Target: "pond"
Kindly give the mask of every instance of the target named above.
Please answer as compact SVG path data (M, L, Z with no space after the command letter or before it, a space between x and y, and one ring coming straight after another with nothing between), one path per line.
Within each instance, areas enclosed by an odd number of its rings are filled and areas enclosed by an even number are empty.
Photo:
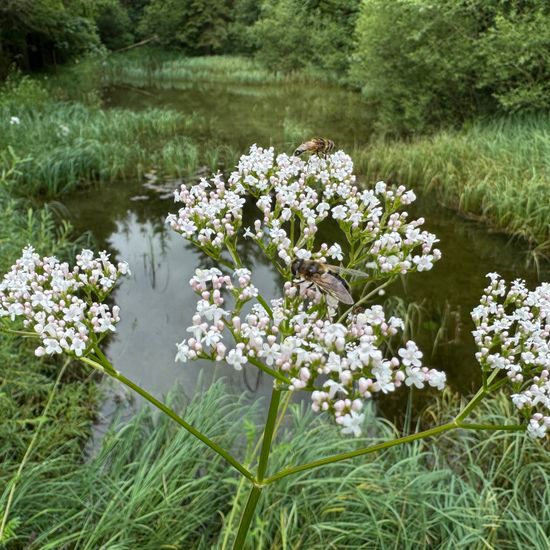
M177 210L167 189L159 193L148 179L104 186L75 194L65 201L73 223L79 231L91 230L99 244L130 263L132 276L123 280L116 292L115 301L121 307L122 319L109 345L107 354L117 369L158 397L178 384L188 396L222 375L235 390L249 392L252 398L268 395L271 389L270 380L258 376L256 369L237 372L224 364L216 366L206 362L174 363L176 345L185 335L197 300L187 284L196 267L207 265L205 258L165 225L166 214ZM369 134L368 107L356 93L328 86L270 84L256 85L191 84L182 90L115 88L104 91L104 108L144 109L150 107L168 108L199 117L202 123L187 136L207 148L209 144L228 145L243 153L254 143L289 152L304 139L315 135L331 137L344 150L367 145ZM548 265L538 273L526 266L526 247L473 222L462 219L449 210L439 206L429 197L421 197L412 214L427 218L426 228L439 236L443 258L431 272L407 276L389 292L402 298L401 306L411 303L420 305L421 317L411 317L416 327L414 336L424 351L427 365L446 370L451 387L462 393L472 392L480 380L475 360L469 312L478 301L484 287L486 272L497 271L507 279L522 277L531 285L550 276ZM252 267L254 281L264 295L275 296L280 294L280 280L252 249L243 250ZM121 399L127 403L124 414L129 415L141 402L128 403L119 387L112 387L102 408L104 423L98 425L98 432L105 426ZM402 416L407 401L405 393L398 392L379 401L380 411L393 419ZM418 391L414 400L418 408L426 398ZM439 345L433 346L437 334ZM177 187L174 182L166 188Z

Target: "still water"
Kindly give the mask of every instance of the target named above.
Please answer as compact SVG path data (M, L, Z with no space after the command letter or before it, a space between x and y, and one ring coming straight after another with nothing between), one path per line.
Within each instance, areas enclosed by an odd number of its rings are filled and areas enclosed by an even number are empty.
M74 226L81 231L91 230L98 244L131 264L132 276L124 279L115 294L115 301L121 308L122 319L106 353L117 369L155 395L160 396L178 384L191 397L199 384L203 387L222 375L235 390L249 392L252 399L270 394L270 381L252 369L239 373L227 366L200 362L174 363L176 343L183 339L195 308L195 296L187 284L196 267L209 265L207 259L164 225L166 214L178 210L166 190L178 185L170 184L159 191L145 179L79 192L66 201ZM168 108L200 118L201 124L187 136L204 147L214 144L228 145L244 153L250 144L271 145L289 152L304 138L318 135L330 137L343 149L367 144L369 131L368 109L357 94L336 88L301 85L195 85L177 90L111 88L104 95L105 108L144 109L150 107ZM407 303L421 304L423 313L416 323L416 338L424 351L427 365L446 370L451 387L463 393L472 391L479 382L470 330L472 326L468 313L480 298L487 272L498 271L507 279L522 277L532 286L539 280L550 279L548 265L538 273L526 265L526 247L507 239L436 205L430 197L423 197L415 207L413 214L427 218L426 228L438 235L443 256L431 272L412 275L397 283L389 294L399 295ZM278 296L281 282L254 250L248 249L242 251L252 268L254 282L265 296ZM127 404L126 415L142 403L129 401L118 386L108 391L102 412L106 423L121 399ZM398 392L379 403L381 412L391 417L399 416L405 408L406 396ZM440 333L440 344L434 348L433 340L440 326L446 329Z

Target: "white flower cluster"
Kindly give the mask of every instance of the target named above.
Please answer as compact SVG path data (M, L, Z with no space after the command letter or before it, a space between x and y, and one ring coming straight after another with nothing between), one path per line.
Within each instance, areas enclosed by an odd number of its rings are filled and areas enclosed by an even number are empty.
M352 159L341 150L323 159L312 155L307 161L285 154L275 156L273 148L265 149L253 145L248 155L242 156L237 167L226 184L219 173L209 182L205 179L189 189L184 185L175 194L176 201L185 203L176 215L171 213L167 220L171 227L199 246L215 252L221 249L225 239L235 236L242 222L242 209L247 195L254 198L262 216L254 221L253 226L245 229L245 237L254 239L270 259L283 262L285 269L295 257L308 258L320 223L329 217L336 221L349 242L354 241L361 246L356 255L360 261L356 267L362 269L366 267L385 274L402 274L412 271L427 271L441 256L440 251L432 246L439 240L432 234L419 228L425 223L422 218L408 222L406 212L398 212L399 207L412 203L416 198L413 192L401 186L395 189L390 188L383 182L378 182L374 189L362 191L356 186Z
M287 387L290 391L302 390L311 391L313 411L330 413L342 427L344 433L359 435L364 415L360 414L365 400L378 392L392 392L403 383L422 389L426 384L443 390L446 378L444 373L421 365L422 354L414 342L410 341L398 351L398 357L385 357L386 342L403 328L403 321L395 317L386 318L382 307L376 305L362 313L349 316L344 323L335 322L332 316L321 318L318 309L307 305L301 300L289 301L286 307L283 299L272 300L270 313L256 303L246 315L239 315L241 305L257 295L257 290L250 282L250 271L238 268L232 278L215 269L197 271L189 284L200 295L192 325L187 330L193 335L178 345L176 360L203 358L226 362L238 371L249 362L259 361L280 373L288 380ZM222 308L224 301L221 292L225 289L230 290L236 301L235 309L230 312ZM223 343L224 331L231 334L235 346L227 352L228 346Z
M506 373L514 393L511 397L514 404L529 420L527 431L532 438L544 438L550 431L550 283L543 283L533 291L528 291L523 280L515 280L508 289L503 279L496 273L489 273L490 283L481 299L480 304L471 313L477 328L473 333L478 349L476 357L481 366L486 372L496 369Z
M365 400L377 392L390 393L403 384L423 388L426 384L442 390L446 374L421 365L422 354L411 340L393 356L387 357L388 343L404 325L399 318L386 319L381 305L337 319L338 302L322 293L315 286L298 284L290 267L294 259L343 262L344 252L339 242L316 244L315 238L321 223L326 219L349 244L348 267L360 270L368 269L373 279L390 279L397 274L429 270L440 257L436 236L420 229L425 220L407 221L407 213L398 209L415 201L415 194L403 187L391 188L381 181L371 190L360 190L355 184L352 159L340 150L324 159L312 156L307 160L285 154L275 155L274 150L252 146L248 155L242 156L236 169L225 182L220 174L189 188L183 186L176 193L176 200L184 203L178 214L167 217L171 226L211 256L218 259L223 248L228 249L234 262L238 263L236 243L242 222L242 211L246 198L253 199L261 214L244 233L244 237L253 239L286 280L282 297L267 304L250 281L250 271L239 268L231 277L216 269L198 270L189 284L200 297L191 326L186 330L192 334L179 344L176 360L201 358L225 362L240 371L248 362L267 371L290 391L302 390L311 392L313 410L331 414L345 433L359 435L364 416L361 412ZM235 307L224 307L224 291L232 294ZM259 302L243 311L243 305L256 296Z
M239 371L247 361L242 354L233 349L226 358L226 347L223 343L223 332L228 325L227 320L230 313L221 307L226 299L221 295L224 289L231 292L235 301L235 308L239 309L245 303L258 295L258 291L250 282L250 271L246 269L238 269L233 273L237 284L233 284L231 277L223 274L218 268L212 268L207 270L197 269L194 276L190 281L190 286L202 298L197 302L196 311L192 320L193 324L186 330L193 335L177 345L178 351L175 360L185 362L190 359L205 358L217 361L225 360Z
M200 247L216 252L222 248L226 237L233 237L241 224L242 216L242 210L245 200L236 190L227 187L219 173L209 181L203 178L200 183L189 188L185 185L181 186L180 190L175 192L175 201L184 203L184 207L180 209L177 215L171 213L167 218L167 222L175 230Z
M24 329L35 332L42 342L35 350L37 356L58 354L66 352L78 357L84 355L91 344L99 340L107 333L115 330L116 323L120 320L118 306L111 307L103 302L121 275L129 273L128 265L122 261L115 266L109 259L109 255L103 252L96 258L91 250L83 250L76 258L76 266L71 270L67 262L61 262L54 257L41 257L28 245L0 284L0 320L4 323L21 319Z

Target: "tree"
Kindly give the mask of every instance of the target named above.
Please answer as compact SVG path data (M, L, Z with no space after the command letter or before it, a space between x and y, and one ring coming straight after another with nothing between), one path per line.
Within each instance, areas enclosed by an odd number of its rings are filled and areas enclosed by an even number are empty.
M65 61L72 57L99 47L100 43L93 20L85 17L79 2L63 2L59 0L4 0L0 5L0 33L1 51L5 58L15 63L24 70L37 69L47 65Z
M254 27L254 34L259 48L258 55L271 69L285 72L305 68L317 69L335 77L342 77L347 71L353 46L353 32L359 7L359 0L268 0L263 4L260 18Z
M153 0L145 9L144 15L139 26L140 33L144 36L157 35L160 42L163 46L172 46L179 47L189 54L207 54L220 53L227 37L230 10L227 0Z

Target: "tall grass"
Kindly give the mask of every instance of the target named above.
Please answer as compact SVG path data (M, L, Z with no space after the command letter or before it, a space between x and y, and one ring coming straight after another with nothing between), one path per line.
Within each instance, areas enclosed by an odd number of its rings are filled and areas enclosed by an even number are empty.
M27 159L16 174L13 192L28 195L40 194L54 197L86 185L138 178L153 168L161 175L168 177L185 177L195 175L199 167L206 165L210 170L215 171L224 166L234 166L240 153L233 148L211 143L198 143L189 135L198 133L205 121L197 115L185 115L170 109L150 109L138 112L124 109L103 109L97 106L74 102L59 102L37 82L24 77L5 87L0 93L0 152L11 146L18 156ZM9 160L7 155L0 155L0 171L4 170ZM13 117L17 117L18 123L13 123Z
M167 417L157 415L147 408L117 433L113 432L104 439L103 449L94 460L64 475L54 475L63 465L62 458L55 457L28 470L14 501L14 517L21 518L21 525L17 532L17 541L22 547L36 534L29 548L54 549L62 547L94 549L99 548L209 548L230 508L233 490L234 475L218 457L207 452L199 441L190 437ZM183 410L186 418L211 437L231 448L243 427L242 402L237 398L228 396L221 384L216 385L186 408L179 392L167 400L175 410Z
M547 469L550 453L539 444L527 440L523 434L506 433L490 435L456 431L443 438L389 449L381 453L288 477L266 489L251 531L247 549L305 548L312 549L341 548L525 548L546 549L550 543L550 475ZM168 420L146 410L120 431L109 435L99 456L72 472L56 475L62 464L57 457L28 469L14 503L14 516L22 520L16 531L18 545L33 549L76 548L230 548L240 514L229 514L235 495L242 508L247 491L238 491L239 482L231 470ZM369 412L367 421L369 436L353 441L342 437L338 430L296 405L290 407L288 417L270 458L270 471L395 436L395 427ZM225 446L243 448L236 435L244 428L249 442L258 435L258 414L242 411L243 403L218 383L187 407L184 415ZM457 396L448 393L422 417L422 427L445 420L459 405ZM514 413L507 397L502 396L484 406L478 415L486 421L505 422ZM181 400L174 395L172 405L181 410Z
M56 196L80 186L96 182L107 182L139 177L146 171L154 167L173 175L188 173L187 165L195 169L197 152L194 143L183 135L197 121L196 117L186 117L174 111L155 109L137 113L132 111L116 109L108 111L83 105L50 102L41 109L25 112L0 107L0 148L11 146L19 156L28 158L16 180L17 186L26 193ZM9 124L10 116L19 116L20 124Z
M353 156L357 163L359 173L365 173L370 180L377 178L392 179L430 194L467 216L479 219L506 233L528 240L538 253L550 254L550 118L550 114L477 121L461 130L442 131L431 137L393 143L375 142L368 149L355 151Z
M320 75L308 74L304 72L285 74L269 71L254 59L237 56L218 56L184 57L181 53L164 51L153 48L147 48L140 51L129 52L111 55L106 62L103 75L107 82L111 84L126 84L142 87L154 87L175 88L184 87L190 82L261 84L304 82L315 79L319 80Z

